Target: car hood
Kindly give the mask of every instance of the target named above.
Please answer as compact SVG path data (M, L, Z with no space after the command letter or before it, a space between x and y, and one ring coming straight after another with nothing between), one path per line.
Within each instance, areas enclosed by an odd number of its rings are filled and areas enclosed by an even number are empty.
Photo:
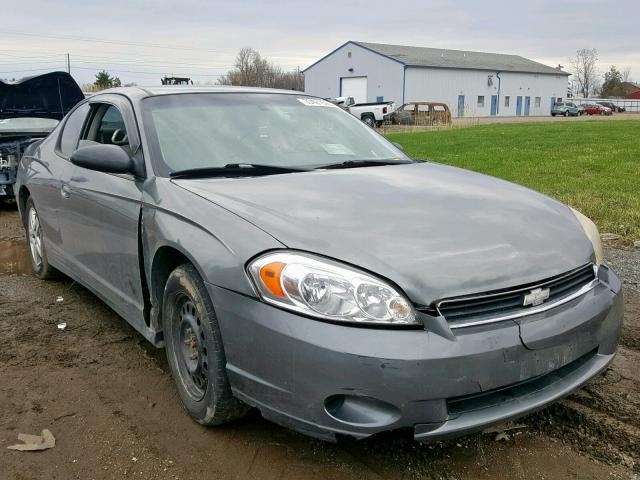
M47 74L24 78L16 82L5 82L0 80L0 119L19 118L45 118L59 120L80 101L84 99L84 95L75 80L67 72L51 72Z
M555 200L515 184L461 169L432 163L417 163L400 165L322 171L237 179L221 179L173 180L179 185L239 215L274 237L289 248L312 252L350 263L393 281L416 303L426 305L441 298L516 286L544 279L588 263L592 259L593 248L570 209Z

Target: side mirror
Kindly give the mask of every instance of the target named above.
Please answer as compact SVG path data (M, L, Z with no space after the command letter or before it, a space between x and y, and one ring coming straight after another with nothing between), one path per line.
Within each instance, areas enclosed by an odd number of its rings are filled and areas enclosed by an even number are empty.
M116 145L106 144L98 144L79 148L72 154L70 159L72 164L88 169L108 173L115 173L119 174L132 173L134 165L132 160L122 147Z
M400 144L396 142L392 142L393 145L400 150L404 152L405 151L404 147Z

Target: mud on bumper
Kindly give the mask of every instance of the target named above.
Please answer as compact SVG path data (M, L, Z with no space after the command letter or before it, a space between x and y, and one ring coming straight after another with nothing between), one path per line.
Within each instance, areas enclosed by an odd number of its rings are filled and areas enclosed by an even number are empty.
M623 311L619 280L607 269L601 268L601 283L586 295L549 311L529 317L527 322L540 322L547 336L537 349L526 347L520 337L520 325L513 321L458 329L453 334L442 317L424 319L428 327L423 330L391 330L348 327L311 320L212 285L207 285L215 306L224 341L228 374L234 394L247 403L259 409L264 417L284 426L321 439L332 440L339 434L361 439L383 431L412 427L416 440L436 440L465 434L533 412L566 395L606 368L613 359L621 328ZM558 325L558 330L549 329L549 325Z

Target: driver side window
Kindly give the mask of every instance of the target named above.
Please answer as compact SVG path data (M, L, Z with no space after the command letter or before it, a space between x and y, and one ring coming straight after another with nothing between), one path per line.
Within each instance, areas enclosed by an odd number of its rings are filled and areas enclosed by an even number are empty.
M123 148L127 153L131 154L128 135L123 117L120 111L113 105L100 104L92 106L93 113L91 122L83 138L80 142L80 146L88 145L97 143L117 145Z

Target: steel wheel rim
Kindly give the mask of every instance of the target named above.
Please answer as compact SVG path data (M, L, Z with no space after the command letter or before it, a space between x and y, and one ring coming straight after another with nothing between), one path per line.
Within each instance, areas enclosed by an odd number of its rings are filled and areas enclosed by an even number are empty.
M190 397L195 401L201 401L206 392L208 383L208 367L206 337L202 324L202 320L193 302L186 296L178 300L176 309L173 335L174 345L174 354L182 384Z
M42 264L42 239L39 219L37 213L34 208L30 208L28 220L29 244L32 257L36 269L39 269Z

